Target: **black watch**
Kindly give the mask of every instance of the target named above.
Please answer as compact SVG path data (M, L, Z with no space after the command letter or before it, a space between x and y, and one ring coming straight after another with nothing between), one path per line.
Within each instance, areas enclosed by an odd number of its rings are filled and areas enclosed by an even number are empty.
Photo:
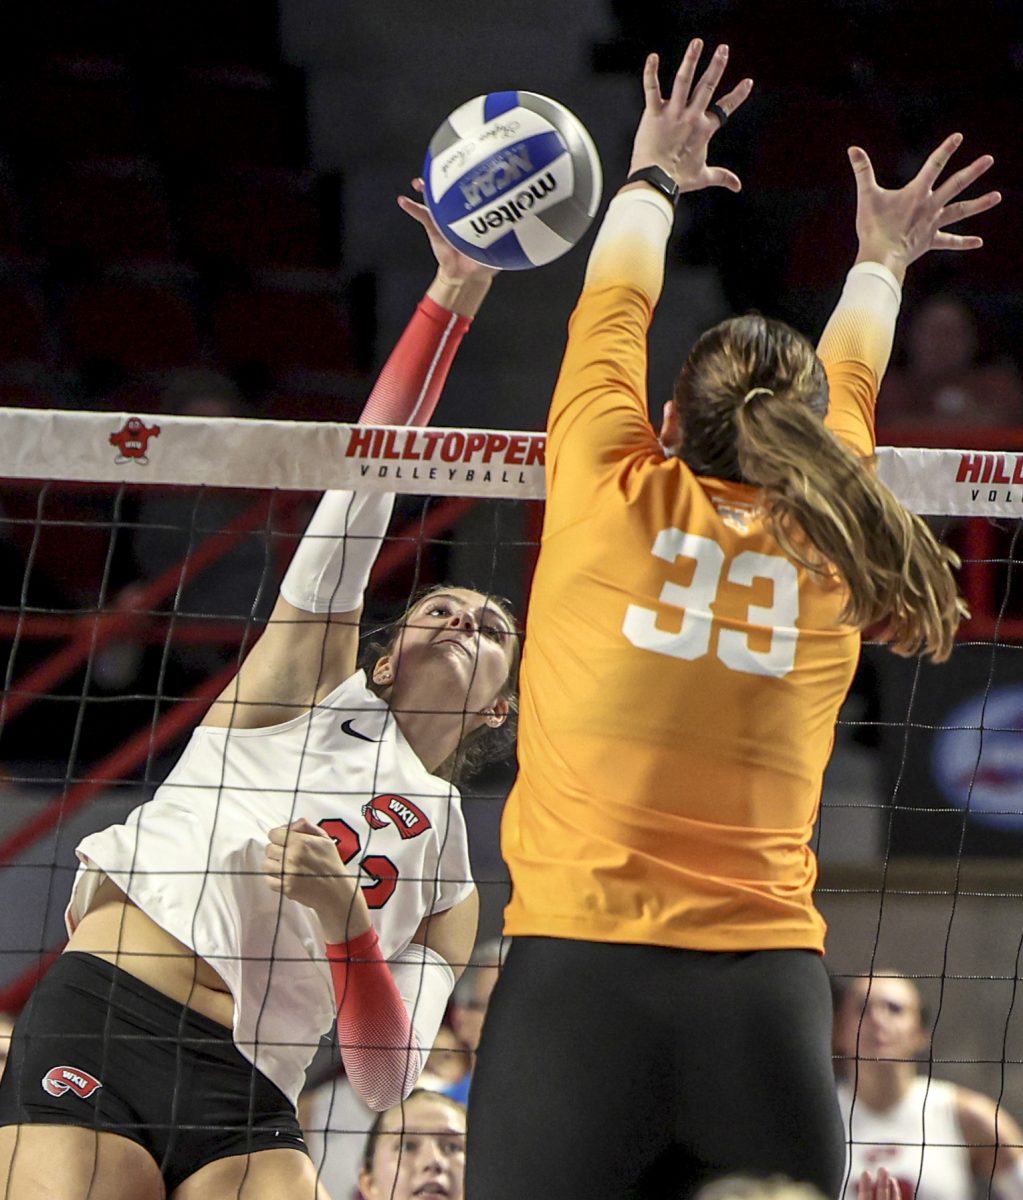
M626 180L626 184L643 181L649 184L666 196L674 205L677 201L680 194L680 187L668 173L658 166L654 165L634 171Z

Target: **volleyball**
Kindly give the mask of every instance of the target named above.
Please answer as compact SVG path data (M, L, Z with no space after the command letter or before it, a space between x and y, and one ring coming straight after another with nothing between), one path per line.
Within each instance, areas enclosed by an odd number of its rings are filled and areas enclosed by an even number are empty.
M452 112L432 137L423 169L426 203L443 236L458 250L477 261L499 269L520 270L547 264L568 251L586 232L601 200L602 178L599 156L587 130L569 110L550 98L524 91L501 91L475 97Z

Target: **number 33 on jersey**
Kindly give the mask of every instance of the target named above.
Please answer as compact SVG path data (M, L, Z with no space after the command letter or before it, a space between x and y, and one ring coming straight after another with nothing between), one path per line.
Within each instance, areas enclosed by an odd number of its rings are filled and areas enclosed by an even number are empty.
M671 527L658 533L651 552L671 565L687 561L693 563L691 582L687 585L666 581L660 595L661 604L668 608L682 610L682 622L676 633L660 628L656 610L629 604L621 632L637 647L684 660L694 660L713 652L730 669L757 675L784 677L794 668L798 631L795 626L799 615L799 575L794 565L783 556L745 549L727 561L723 548L712 539ZM752 632L716 626L712 610L723 581L749 588L758 580L768 581L774 589L770 604L749 603L749 624L769 629L769 647L765 650L754 649Z
M505 840L516 856L518 879L509 916L517 931L563 936L581 928L599 941L606 923L616 939L642 942L655 936L645 914L656 911L659 944L720 950L725 917L741 925L734 948L819 945L824 927L809 901L815 870L806 844L814 822L837 713L855 670L858 635L839 621L846 593L833 582L819 581L788 558L753 509L754 489L690 476L682 463L667 463L648 481L633 503L594 504L593 517L550 529L548 550L534 577L522 704L530 735L519 743L520 773L505 822ZM751 512L742 529L726 515L737 508Z

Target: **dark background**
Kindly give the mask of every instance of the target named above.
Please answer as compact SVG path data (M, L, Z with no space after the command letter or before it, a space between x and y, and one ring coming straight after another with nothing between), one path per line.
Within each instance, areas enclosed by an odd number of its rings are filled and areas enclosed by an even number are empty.
M882 184L901 185L949 131L967 135L960 161L990 151L1003 206L974 222L988 246L976 255L931 255L909 273L903 329L925 298L949 289L973 306L981 364L1020 367L1023 8L1014 0L871 3L864 0L708 0L676 5L596 0L426 5L405 0L187 0L174 4L43 0L2 9L0 17L0 405L350 421L432 272L420 234L392 203L418 170L431 133L449 111L476 93L518 87L558 97L580 116L599 144L609 197L623 178L641 102L639 72L646 52L658 49L669 75L690 36L731 43L730 80L752 75L755 95L714 142L714 158L740 173L743 193L705 192L682 201L651 351L651 396L657 410L696 334L728 313L754 307L818 335L854 254L854 190L845 150L854 141L868 149ZM302 513L281 506L193 586L164 597L143 624L99 647L0 732L4 831L62 791L238 655L241 635L259 630ZM5 486L0 494L0 665L9 691L64 644L66 634L21 620L63 614L75 620L129 604L133 593L261 498L70 487L58 483ZM928 766L933 727L979 687L993 654L997 681L1018 676L1016 630L991 624L999 611L1015 612L1012 530L983 552L998 562L970 647L923 681L909 707L916 667L872 651L841 724L833 785L884 815L874 833L841 851L862 861L884 854L1016 854L1020 834L969 819L937 796ZM505 428L540 428L590 241L548 268L500 279L460 354L437 420ZM509 595L522 612L537 516L528 506L505 505L500 516L481 510L430 542L375 592L373 618L391 614L413 587L452 575ZM495 832L511 765L483 777L466 798L491 929L506 888ZM180 746L180 739L154 744L114 781L88 820L100 825L151 792ZM69 854L78 827L68 822L39 865ZM52 885L44 926L59 929L59 887ZM1019 430L988 427L990 444L1015 444ZM402 499L399 517L417 523L424 506ZM968 424L952 435L964 446L976 441ZM906 360L900 336L893 366Z

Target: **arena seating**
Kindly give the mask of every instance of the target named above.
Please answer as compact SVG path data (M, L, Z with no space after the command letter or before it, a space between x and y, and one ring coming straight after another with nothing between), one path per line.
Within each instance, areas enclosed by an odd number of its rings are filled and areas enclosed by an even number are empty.
M340 182L309 170L302 71L282 63L278 46L276 5L266 0L212 0L165 7L43 0L32 11L0 14L0 32L24 51L0 86L0 403L71 403L110 408L130 396L141 410L158 409L167 372L182 368L243 369L243 388L252 412L289 415L289 396L301 396L294 411L304 418L329 415L347 392L356 363L372 356L365 346L356 353L340 261ZM297 388L286 375L297 367L320 372L315 389ZM48 373L59 363L60 384Z

